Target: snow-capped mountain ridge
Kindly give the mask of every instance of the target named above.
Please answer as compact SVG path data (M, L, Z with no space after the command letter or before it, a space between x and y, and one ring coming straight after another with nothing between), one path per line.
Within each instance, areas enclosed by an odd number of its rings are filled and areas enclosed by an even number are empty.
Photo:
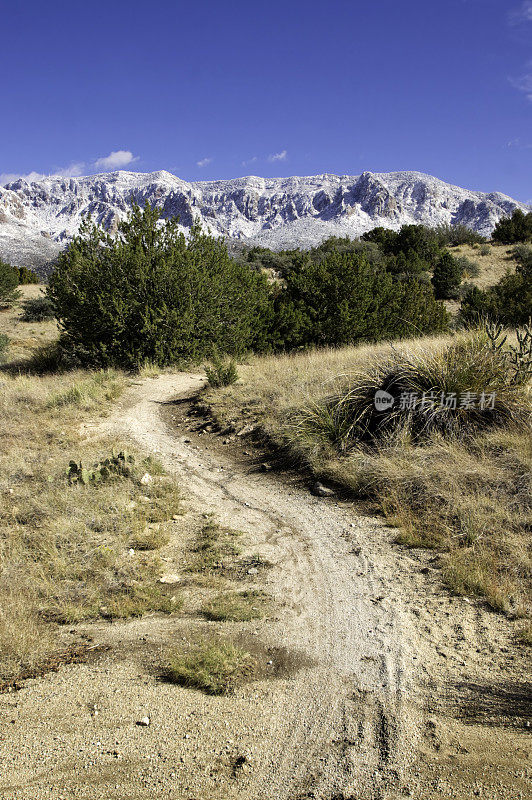
M214 234L261 244L276 249L288 246L308 247L331 235L357 236L378 225L398 229L402 224L417 223L433 226L440 224L465 224L481 233L489 235L500 218L518 207L528 211L526 206L499 192L486 193L470 191L419 172L363 173L357 176L325 174L312 176L280 178L245 177L227 180L187 182L168 172L140 173L120 171L78 178L49 177L32 183L21 179L0 188L0 256L13 263L40 266L50 261L70 240L87 214L112 231L127 214L133 203L158 205L163 218L177 217L184 231L196 220Z

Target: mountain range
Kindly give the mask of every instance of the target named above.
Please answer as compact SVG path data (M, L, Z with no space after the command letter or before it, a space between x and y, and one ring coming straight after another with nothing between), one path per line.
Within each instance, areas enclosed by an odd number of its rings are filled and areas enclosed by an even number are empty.
M45 271L78 230L81 221L87 214L112 232L134 204L157 204L163 218L178 217L180 225L185 232L195 220L216 235L276 249L311 246L332 235L356 237L377 225L396 229L405 224L421 223L429 226L463 224L488 237L500 218L518 208L528 211L528 207L499 192L486 193L467 190L419 172L363 173L357 176L325 174L305 177L267 178L252 176L228 180L187 182L166 171L147 173L119 171L80 178L49 177L33 182L19 179L0 188L0 257L17 266L25 265Z

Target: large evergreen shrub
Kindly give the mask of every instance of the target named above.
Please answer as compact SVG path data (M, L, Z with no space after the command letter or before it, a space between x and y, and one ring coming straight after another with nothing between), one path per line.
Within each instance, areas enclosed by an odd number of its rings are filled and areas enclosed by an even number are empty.
M334 346L361 341L377 341L382 339L409 336L447 329L448 319L444 307L434 299L432 289L414 278L399 280L390 274L371 265L363 254L333 251L319 263L310 260L286 276L286 287L278 293L275 304L274 345L287 349L316 345Z
M266 278L246 265L238 264L229 257L224 243L201 233L197 227L192 227L188 241L178 230L176 222L171 220L160 223L156 209L146 206L144 210L134 207L128 220L119 224L116 236L111 236L88 220L67 250L59 256L57 265L50 278L48 293L62 330L61 346L71 357L74 353L79 361L102 366L113 364L133 368L147 361L161 365L209 357L214 351L238 355L249 349L261 349L266 343L269 306L269 290Z
M457 298L464 269L464 265L459 260L454 258L448 251L444 251L435 265L432 281L436 298L441 299L452 299Z
M505 244L511 244L532 241L532 212L525 214L521 209L515 209L511 216L502 218L497 224L492 235L493 240Z

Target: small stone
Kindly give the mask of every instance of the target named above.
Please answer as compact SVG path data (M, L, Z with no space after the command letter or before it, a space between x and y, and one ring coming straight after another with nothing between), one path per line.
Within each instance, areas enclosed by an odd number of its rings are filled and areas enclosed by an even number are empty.
M335 491L318 481L316 481L311 488L311 493L316 496L323 497L331 497L336 495Z
M258 574L259 571L256 567L252 567L247 570L247 574L252 575L254 575Z
M260 468L262 472L268 472L272 470L272 465L266 462L261 464Z
M129 556L131 557L135 555L135 550L132 548L131 547L128 551Z
M257 426L250 424L244 426L241 430L237 432L236 436L241 437L246 436L254 432Z
M177 521L180 519L180 515L176 514L175 514L173 515L172 516L172 520Z
M151 722L151 720L149 716L145 716L136 722L136 726L146 727L150 726Z
M173 573L166 573L159 578L159 583L166 584L173 584L178 583L181 579L179 574Z
M148 485L152 483L153 482L153 478L150 474L146 472L142 477L140 481L141 485Z

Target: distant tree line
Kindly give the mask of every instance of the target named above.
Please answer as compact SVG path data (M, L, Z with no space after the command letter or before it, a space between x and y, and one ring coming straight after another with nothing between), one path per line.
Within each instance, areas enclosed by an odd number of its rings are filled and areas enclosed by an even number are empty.
M478 246L486 240L464 226L429 228L419 225L404 225L398 232L378 227L356 240L334 236L307 251L296 249L275 252L263 247L244 247L230 256L225 242L205 234L195 225L187 238L180 233L175 220L160 221L156 209L134 207L128 220L120 222L116 235L111 235L88 220L58 260L49 282L48 297L61 328L59 351L72 362L104 366L112 364L134 368L148 360L161 365L198 361L222 352L237 357L247 352L276 352L316 346L336 346L447 331L450 319L442 300L459 297L463 278L475 275L476 263L454 255L448 248L463 242ZM526 253L518 271L485 293L466 285L461 317L466 322L480 315L496 316L505 303L509 314L521 317L521 301L507 302L529 278Z
M0 308L6 308L12 305L18 299L19 295L17 287L22 284L26 284L39 283L39 278L37 274L25 267L13 267L6 262L0 259Z
M497 223L492 236L493 240L502 244L512 244L532 242L532 212L525 214L521 209L515 209L511 216L504 217Z

